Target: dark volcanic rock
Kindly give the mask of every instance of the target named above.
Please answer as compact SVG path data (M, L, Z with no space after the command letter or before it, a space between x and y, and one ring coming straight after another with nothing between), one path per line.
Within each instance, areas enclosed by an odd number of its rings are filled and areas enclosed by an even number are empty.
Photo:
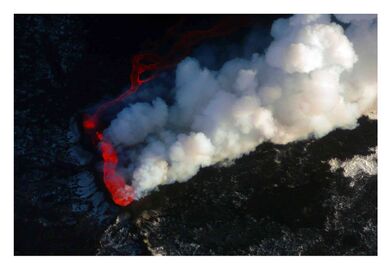
M135 222L152 253L173 255L212 254L222 255L251 254L258 255L369 254L377 255L377 177L364 174L358 175L355 186L350 185L352 180L343 176L342 171L332 172L327 161L335 157L346 159L352 158L356 154L368 154L370 147L376 146L376 122L362 118L360 127L351 131L336 130L321 140L312 140L280 146L269 144L260 145L256 151L238 160L231 166L202 169L197 176L186 183L166 186L133 205L135 212Z
M377 176L363 173L347 178L343 168L331 169L330 160L335 159L342 161L350 159L357 155L368 156L377 145L377 122L363 117L355 130L336 130L320 140L310 140L283 145L262 144L253 152L229 165L204 168L188 182L165 186L127 208L121 208L114 205L103 186L100 172L97 168L99 157L94 149L87 149L79 130L78 116L83 109L101 100L106 94L115 95L127 84L130 56L140 49L133 37L143 39L159 37L176 20L168 17L153 20L149 17L116 16L83 16L61 15L51 16L15 15L15 22L15 207L15 254L58 254L139 255L150 254L189 255L195 254L246 255L352 254L377 255Z
M97 188L92 168L92 155L77 145L79 135L73 117L86 104L81 96L82 86L78 90L73 87L82 63L86 57L86 44L81 37L85 34L85 28L80 20L72 16L63 15L55 16L43 16L15 15L15 127L14 132L15 144L14 148L15 160L15 239L15 254L93 254L96 249L96 244L104 227L111 223L117 209L105 197L105 191Z

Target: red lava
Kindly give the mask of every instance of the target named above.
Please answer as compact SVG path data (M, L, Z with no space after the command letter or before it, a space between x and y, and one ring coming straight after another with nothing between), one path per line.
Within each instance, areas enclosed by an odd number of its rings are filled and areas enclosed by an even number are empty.
M196 45L208 38L224 36L249 23L249 21L230 19L232 20L222 20L212 28L205 30L198 30L186 32L175 41L174 44L165 56L161 56L155 53L149 52L139 53L132 58L132 70L130 76L130 88L125 92L116 98L100 105L93 115L86 115L83 121L83 126L87 134L91 137L94 144L97 144L101 152L104 164L103 173L103 178L105 186L111 194L113 200L117 205L126 206L132 203L134 199L134 191L132 186L128 185L122 175L116 171L118 161L118 157L113 145L109 141L104 139L101 126L99 120L102 114L109 108L122 101L122 100L138 90L140 86L149 81L153 80L159 72L173 67L184 58L190 54L192 49ZM174 35L173 28L170 28L165 39ZM148 73L151 74L147 76L142 77Z
M132 187L126 184L124 177L117 173L116 169L118 162L118 156L111 143L104 140L101 133L97 133L97 136L100 141L100 148L102 155L104 163L103 173L103 177L104 183L109 192L111 193L113 201L118 205L122 206L126 206L130 204L134 199L134 192Z

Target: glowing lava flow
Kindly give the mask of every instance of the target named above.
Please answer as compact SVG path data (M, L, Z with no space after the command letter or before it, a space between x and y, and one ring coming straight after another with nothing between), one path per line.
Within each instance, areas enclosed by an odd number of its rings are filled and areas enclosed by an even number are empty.
M131 204L134 199L134 192L132 187L126 184L124 177L116 170L118 162L118 157L113 145L105 139L102 133L103 127L99 120L102 114L109 108L122 101L122 100L138 90L141 85L153 79L157 76L157 72L170 68L174 66L185 57L190 54L193 47L205 39L215 37L226 35L249 23L249 21L239 20L223 20L212 28L207 30L199 30L187 32L180 37L174 44L166 55L162 57L155 53L141 53L134 56L132 60L132 70L130 76L130 89L116 98L101 105L93 115L85 115L83 122L83 126L87 134L91 137L94 144L98 144L101 152L104 164L103 169L103 178L105 186L111 194L113 200L117 205L124 206ZM168 35L173 36L173 29L169 29ZM148 72L150 74L145 78L141 78Z
M83 125L86 130L94 130L96 131L100 129L98 126L100 117L106 110L120 102L133 93L137 91L140 86L145 83L154 79L158 75L155 73L171 68L184 58L189 55L194 47L205 39L227 35L250 23L250 19L245 19L242 17L236 20L222 20L216 25L210 29L204 30L195 30L184 33L173 45L167 54L163 57L156 53L150 52L143 52L134 56L132 60L132 68L130 76L130 88L125 92L116 98L101 105L93 115L85 116ZM142 79L142 76L147 73L151 73L146 78ZM173 35L173 29L169 29L168 34Z
M103 173L103 177L106 188L108 189L112 196L113 201L118 205L122 206L126 206L130 204L134 199L133 188L125 183L125 179L121 175L117 173L116 168L118 163L118 159L117 154L114 149L111 143L108 142L103 139L103 135L101 133L97 133L97 138L100 139L100 147L104 163Z

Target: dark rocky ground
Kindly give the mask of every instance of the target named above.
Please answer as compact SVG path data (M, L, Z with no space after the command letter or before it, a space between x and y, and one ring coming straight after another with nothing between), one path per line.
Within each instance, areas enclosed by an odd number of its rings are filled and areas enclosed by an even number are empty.
M372 147L377 146L377 122L363 117L355 130L336 130L320 140L309 140L281 146L266 143L258 147L256 151L238 160L231 166L206 168L188 182L166 186L126 208L119 208L112 203L101 182L100 174L96 168L100 157L84 143L79 130L81 111L108 94L115 95L126 85L130 69L129 58L139 49L137 40L155 39L175 18L153 18L137 16L39 16L15 15L15 187L14 196L15 254L132 255L166 254L171 255L249 255L377 255L377 175L360 174L354 178L344 177L342 168L332 173L328 161L334 158L345 160L358 155L369 155Z

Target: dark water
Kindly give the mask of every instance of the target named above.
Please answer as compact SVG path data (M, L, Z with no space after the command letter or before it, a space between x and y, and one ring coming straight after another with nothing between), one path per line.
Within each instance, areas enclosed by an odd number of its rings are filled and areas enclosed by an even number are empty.
M81 113L107 96L119 94L128 82L131 56L163 35L166 29L180 19L180 15L152 16L95 16L41 16L15 15L15 219L15 254L130 255L166 254L175 255L209 254L228 255L300 255L373 255L377 254L377 175L360 174L353 180L344 176L341 169L331 172L328 162L332 158L349 159L356 155L369 155L371 147L377 146L377 121L362 118L355 130L336 130L320 140L311 140L279 146L266 143L258 147L256 151L238 160L230 166L205 168L188 182L166 186L126 208L119 208L112 203L104 187L97 166L100 157L85 141L79 130ZM205 25L217 19L213 15L187 17L188 25ZM266 30L277 16L260 16L258 21ZM245 32L230 38L216 40L214 44L226 44L243 38Z

